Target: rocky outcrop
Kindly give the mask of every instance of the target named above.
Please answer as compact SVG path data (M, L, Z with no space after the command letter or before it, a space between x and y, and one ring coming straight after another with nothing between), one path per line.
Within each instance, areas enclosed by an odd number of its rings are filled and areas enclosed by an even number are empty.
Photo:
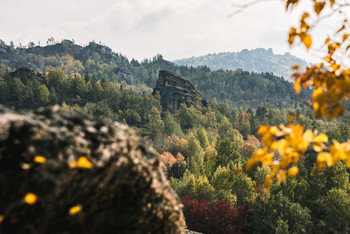
M42 74L36 71L25 67L22 67L15 70L15 71L10 73L10 75L12 78L17 77L21 79L22 83L27 84L29 80L36 80L40 82L41 83L45 83L46 85L46 80Z
M155 89L153 91L153 95L159 93L161 98L162 110L168 110L175 111L179 108L182 103L184 103L189 106L194 104L199 101L203 106L208 106L208 103L189 81L178 75L168 71L161 70L159 73L159 77L157 81Z
M12 48L12 49L0 40L0 62L7 66L16 68L21 67L25 67L29 68L33 70L43 70L43 64L33 64L30 59L26 59L26 55L30 54L39 55L44 57L57 56L64 56L69 55L83 63L97 55L100 61L109 64L115 64L116 66L114 70L115 74L122 76L127 83L132 84L132 79L133 79L131 71L126 67L124 67L120 55L114 52L108 47L94 42L90 42L89 45L83 47L74 43L73 41L67 40L63 40L62 42L51 45L43 46L37 46L26 48Z
M184 221L179 201L166 180L164 175L159 166L159 161L154 152L137 138L132 131L125 126L110 120L102 119L93 120L85 116L74 115L61 112L58 107L40 109L34 112L15 113L0 105L0 233L182 233Z

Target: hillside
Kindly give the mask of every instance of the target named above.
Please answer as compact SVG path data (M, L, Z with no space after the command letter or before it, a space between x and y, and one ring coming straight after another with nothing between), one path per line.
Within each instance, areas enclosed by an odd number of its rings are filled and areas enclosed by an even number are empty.
M240 52L231 52L210 54L202 56L197 57L193 57L176 60L173 62L178 65L187 65L196 67L201 66L207 66L213 70L235 70L239 68L246 71L261 73L266 72L271 72L277 76L282 76L289 81L291 76L292 71L291 66L298 64L305 66L307 65L307 62L290 54L291 53L285 53L284 55L274 54L271 48L267 50L262 48L258 48L253 50L243 50Z
M248 158L263 145L257 132L260 125L286 126L291 123L329 135L329 141L345 142L350 134L350 118L347 113L339 120L314 119L310 108L305 108L294 100L292 84L270 73L252 73L238 69L234 71L211 71L206 65L197 68L175 65L159 56L140 62L119 55L119 61L105 56L106 46L76 46L61 51L62 43L31 49L7 47L0 64L0 103L15 109L35 109L39 107L54 105L53 109L42 108L35 112L29 112L24 116L0 108L0 118L4 123L0 132L0 160L4 170L0 170L0 177L6 186L2 191L3 198L0 203L0 233L20 233L31 225L44 231L27 233L53 233L44 228L66 228L81 233L74 228L85 227L95 233L108 233L109 225L121 224L131 228L136 223L137 227L157 228L156 232L169 233L158 228L154 223L164 226L158 218L170 225L169 219L179 221L178 213L150 212L158 208L162 199L156 199L143 186L151 188L160 182L140 179L138 175L159 177L157 173L147 170L138 155L146 151L149 143L159 154L159 159L145 155L148 160L153 161L156 171L161 166L173 189L181 200L188 229L204 233L301 233L317 233L336 230L345 234L349 228L348 216L336 214L348 214L350 185L345 164L338 164L320 173L311 174L315 168L315 153L310 147L298 165L300 169L299 175L288 179L288 186L278 186L275 180L269 190L262 186L265 176L272 171L267 167L259 167L249 172L245 170ZM160 95L140 94L126 87L154 87L160 69L171 71L190 80L196 88L209 98L209 105L182 105L173 113L164 111L161 104ZM140 148L131 141L124 141L122 132L115 128L108 118L128 125L138 134L142 136ZM8 66L17 59L36 66L36 70ZM122 67L130 72L130 76L121 76L116 69ZM143 226L138 223L141 212L147 219ZM143 192L128 189L139 185ZM162 188L156 188L156 193L167 194ZM59 105L66 114L57 114ZM334 198L341 206L334 207ZM131 212L124 211L121 206L126 206ZM295 119L290 119L290 113L295 113ZM75 212L70 212L71 208L79 208ZM26 199L28 194L36 199Z
M261 105L273 104L277 107L287 104L296 104L295 95L292 84L280 78L275 76L270 72L259 73L247 72L246 69L237 69L225 71L221 70L213 71L207 66L202 66L197 68L181 65L177 65L166 60L159 54L151 59L146 59L140 62L133 59L130 62L127 57L112 51L109 47L92 42L85 46L76 45L73 41L63 40L62 42L41 47L37 46L16 48L4 43L0 43L0 68L12 71L16 68L22 67L26 67L44 74L50 69L54 69L63 71L67 77L77 74L94 82L99 80L106 81L115 81L121 84L125 88L132 89L140 94L144 92L149 94L155 86L158 76L159 70L167 70L180 75L191 81L203 95L205 99L210 100L214 98L220 102L226 102L231 106L250 105L254 107ZM305 96L303 93L301 97Z

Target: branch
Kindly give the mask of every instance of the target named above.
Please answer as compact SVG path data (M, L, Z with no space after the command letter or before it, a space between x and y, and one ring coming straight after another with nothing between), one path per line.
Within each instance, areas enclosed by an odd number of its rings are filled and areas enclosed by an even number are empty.
M233 7L237 9L237 10L230 14L229 13L229 17L231 17L235 16L239 14L244 10L245 10L245 9L258 4L261 3L266 2L273 1L277 2L277 0L256 0L249 2L245 4L232 4Z

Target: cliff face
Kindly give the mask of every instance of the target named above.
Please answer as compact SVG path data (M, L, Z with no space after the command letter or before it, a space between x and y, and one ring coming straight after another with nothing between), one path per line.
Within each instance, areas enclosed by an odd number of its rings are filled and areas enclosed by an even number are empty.
M182 233L184 222L180 204L159 166L159 160L153 151L145 145L125 126L118 123L103 119L94 120L84 116L62 113L57 107L41 109L34 112L17 113L0 106L0 218L0 233ZM32 192L38 199L32 203L24 198Z
M189 81L178 75L167 71L161 70L159 73L159 77L157 81L156 86L153 91L154 96L157 92L160 94L162 107L163 110L167 110L176 111L180 106L183 102L187 105L192 105L196 103L196 101L200 101L204 106L208 106L208 103Z

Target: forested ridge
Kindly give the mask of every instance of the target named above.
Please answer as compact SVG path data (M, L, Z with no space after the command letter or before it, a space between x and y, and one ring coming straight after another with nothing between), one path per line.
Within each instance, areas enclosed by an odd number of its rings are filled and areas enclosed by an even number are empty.
M146 59L140 62L133 59L130 62L127 57L114 52L106 46L92 42L85 46L76 45L73 41L64 40L61 42L56 42L52 39L49 45L42 47L31 44L26 47L19 47L15 48L11 43L7 46L4 42L0 42L0 59L2 68L10 70L15 67L27 67L40 72L44 73L50 69L62 70L66 74L78 73L82 76L88 74L92 80L116 81L124 86L131 85L133 89L141 93L144 91L150 93L156 82L159 70L167 70L173 72L182 76L194 83L206 99L210 100L215 97L219 102L225 102L232 106L238 107L244 102L255 107L262 104L272 104L279 107L288 104L296 104L295 99L306 97L304 92L298 98L294 93L292 84L268 72L262 73L247 72L243 70L239 69L233 71L229 70L226 71L222 70L212 71L206 66L197 67L179 66L163 59L162 55L158 55L150 59Z
M275 54L271 48L270 49L256 48L258 49L249 50L245 49L239 52L224 52L204 55L202 56L179 59L174 61L175 64L180 65L184 65L196 67L205 65L214 70L235 70L239 68L246 71L261 73L268 72L273 72L273 74L279 76L283 76L287 80L292 80L291 76L294 71L290 68L294 65L298 64L302 66L308 65L307 62L288 53L282 54Z
M87 57L82 58L76 55L71 55L64 51L52 54L39 47L40 54L29 53L30 49L6 47L6 57L1 51L1 60L0 103L17 109L29 109L41 106L58 104L66 111L83 113L92 116L104 116L129 125L153 146L159 154L162 166L173 188L182 200L187 227L192 230L208 233L297 233L320 232L326 230L333 232L349 232L350 196L349 171L342 162L321 172L315 170L314 159L317 155L310 149L299 163L300 173L279 186L275 180L269 190L263 186L265 176L270 173L271 169L261 165L249 172L243 170L251 154L261 147L261 140L256 131L260 125L275 125L297 123L305 128L327 134L331 138L343 143L350 135L350 116L345 113L338 121L329 121L325 119L313 119L312 110L303 102L293 99L293 88L290 83L269 73L260 74L241 71L212 71L207 67L196 68L183 66L177 66L165 60L160 56L140 62L112 53L115 60L103 59L103 46L93 43L88 47L76 47L77 51L85 49L90 51ZM209 107L198 104L191 106L182 105L174 114L161 109L160 97L148 94L147 90L155 84L160 69L169 70L188 78L209 101ZM28 64L32 64L31 69L16 69L12 67L14 58ZM51 49L60 46L63 42L48 46ZM93 46L100 48L100 52L91 52ZM295 113L296 119L289 119L289 113Z

